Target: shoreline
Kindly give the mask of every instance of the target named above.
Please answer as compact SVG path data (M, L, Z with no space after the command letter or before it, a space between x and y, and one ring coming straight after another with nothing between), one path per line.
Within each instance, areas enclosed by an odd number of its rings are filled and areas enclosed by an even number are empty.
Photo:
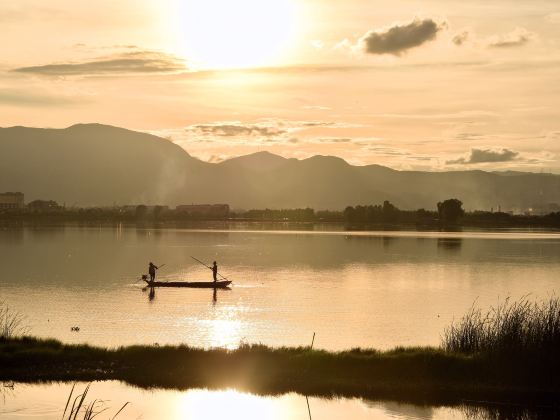
M548 405L554 405L560 397L560 363L554 355L512 355L499 357L484 354L468 355L428 347L416 348L398 348L383 352L370 349L356 349L339 352L331 352L306 348L272 348L261 345L243 345L234 350L193 348L185 346L131 346L109 349L84 345L68 345L56 340L44 340L31 337L0 339L0 380L26 382L117 380L143 388L170 388L177 389L200 388L232 388L263 395L274 395L291 392L322 397L353 397L375 399L392 399L414 403L457 404L469 400Z
M0 218L0 229L53 228L120 228L153 229L179 229L196 231L259 232L273 231L316 232L348 234L356 234L372 232L392 233L405 232L415 232L429 234L441 234L452 235L466 233L544 233L555 234L560 233L560 227L543 225L464 225L444 228L435 225L429 226L402 223L398 224L371 224L351 225L339 222L308 222L286 221L233 220L163 221L95 220L12 220Z

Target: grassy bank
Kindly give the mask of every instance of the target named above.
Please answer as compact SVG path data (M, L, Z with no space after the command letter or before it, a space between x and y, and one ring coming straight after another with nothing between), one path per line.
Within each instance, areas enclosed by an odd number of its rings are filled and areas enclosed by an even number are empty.
M560 372L558 358L497 358L487 354L468 355L431 348L410 348L381 352L373 350L356 350L341 352L329 352L304 348L273 348L257 345L246 345L232 351L217 349L204 350L184 346L168 347L134 346L115 349L106 349L80 345L66 345L54 340L46 340L25 337L0 340L0 380L32 381L119 380L143 387L153 386L175 388L205 387L214 388L232 387L262 394L274 394L292 391L308 395L329 396L333 395L375 398L395 398L408 401L458 402L464 399L475 399L538 402L552 401L560 396Z
M185 346L133 346L109 349L80 345L68 345L57 341L15 336L15 329L8 329L9 334L0 335L0 380L33 381L119 380L143 387L189 388L194 387L218 388L231 387L261 394L275 394L293 391L304 395L385 398L427 403L458 403L464 400L476 400L552 404L560 399L560 299L553 297L546 301L533 303L526 299L516 302L507 301L485 312L474 308L460 320L446 329L439 348L399 348L384 352L368 349L333 352L303 348L272 348L261 345L242 345L236 350L194 348ZM15 314L4 310L4 321L13 319Z

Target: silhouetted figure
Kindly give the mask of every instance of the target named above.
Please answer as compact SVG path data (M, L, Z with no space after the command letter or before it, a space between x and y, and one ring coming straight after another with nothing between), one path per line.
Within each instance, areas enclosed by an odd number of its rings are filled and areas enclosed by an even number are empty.
M214 261L211 269L213 273L213 279L215 283L217 280L218 267L216 261Z
M155 281L156 271L159 268L151 262L149 264L149 270L150 280L151 282Z

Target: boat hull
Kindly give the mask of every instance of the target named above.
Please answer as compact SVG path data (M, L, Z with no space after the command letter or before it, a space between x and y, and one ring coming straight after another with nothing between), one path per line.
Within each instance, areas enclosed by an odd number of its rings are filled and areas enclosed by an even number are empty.
M162 287L185 288L199 288L222 289L226 289L231 283L231 281L202 282L179 282L175 281L163 282L156 281L154 282L146 281L148 287Z

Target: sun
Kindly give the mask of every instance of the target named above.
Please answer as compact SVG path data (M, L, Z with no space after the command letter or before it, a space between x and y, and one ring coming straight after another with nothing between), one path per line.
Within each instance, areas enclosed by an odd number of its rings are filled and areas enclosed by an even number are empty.
M277 64L281 61L281 57L291 42L294 32L295 22L293 0L185 0L180 2L178 9L178 16L173 16L179 27L177 34L177 47L180 53L189 62L199 67L218 69L250 67Z

